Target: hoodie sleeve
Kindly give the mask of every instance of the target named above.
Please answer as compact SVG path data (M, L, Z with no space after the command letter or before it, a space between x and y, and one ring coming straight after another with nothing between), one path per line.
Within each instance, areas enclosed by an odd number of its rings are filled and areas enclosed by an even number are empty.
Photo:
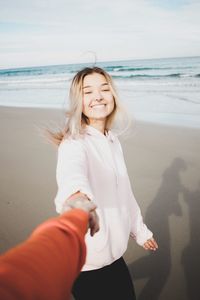
M141 210L136 200L132 191L131 185L129 180L128 181L130 192L130 196L131 214L131 237L135 239L138 245L139 244L141 247L148 239L152 238L153 234L147 227L143 220L142 213L141 215Z
M137 202L133 193L128 173L125 163L123 151L122 147L120 142L119 141L119 145L122 155L124 161L124 165L126 169L127 179L127 187L128 191L127 192L129 200L129 205L131 213L131 237L135 239L137 243L141 246L149 239L152 238L153 234L147 227L144 223L140 208Z
M87 195L88 198L92 200L94 199L90 186L88 179L87 170L87 158L84 147L80 140L69 139L64 141L60 144L58 150L58 156L56 174L57 185L58 187L57 193L54 201L56 206L56 211L61 214L64 210L64 208L66 199L70 197L73 194L79 191L80 192Z

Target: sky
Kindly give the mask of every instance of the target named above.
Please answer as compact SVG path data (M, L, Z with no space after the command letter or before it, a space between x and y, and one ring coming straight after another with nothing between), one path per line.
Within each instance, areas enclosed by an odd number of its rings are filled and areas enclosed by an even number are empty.
M0 0L0 69L20 67L63 64L84 62L103 61L171 57L200 56L200 0L101 0L7 0Z

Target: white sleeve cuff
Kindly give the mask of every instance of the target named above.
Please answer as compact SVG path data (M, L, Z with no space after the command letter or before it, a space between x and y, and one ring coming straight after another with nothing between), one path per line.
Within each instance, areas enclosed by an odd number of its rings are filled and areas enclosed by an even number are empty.
M144 223L141 227L140 232L139 230L135 236L132 232L131 234L131 238L132 236L136 241L138 245L143 246L144 244L147 240L152 238L153 237L153 233L149 230L145 224Z

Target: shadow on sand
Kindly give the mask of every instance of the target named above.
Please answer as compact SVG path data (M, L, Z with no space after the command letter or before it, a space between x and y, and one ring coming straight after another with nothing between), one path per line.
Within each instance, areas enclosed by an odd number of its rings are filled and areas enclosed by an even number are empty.
M184 188L184 199L187 203L189 212L190 232L190 240L188 244L183 251L181 258L181 262L184 270L187 286L187 293L188 299L193 300L198 300L200 297L200 285L199 281L200 263L200 187L195 191L190 191Z
M179 202L179 193L186 193L185 189L181 182L180 173L186 170L186 162L181 158L175 158L170 165L164 172L162 176L162 181L157 193L152 203L148 208L146 213L145 222L152 231L158 243L159 249L155 252L151 252L143 257L140 258L131 264L129 266L130 273L134 281L138 279L148 279L140 294L138 296L138 300L158 300L161 293L169 276L171 267L171 256L170 247L171 249L169 226L169 216L173 214L180 217L182 214Z

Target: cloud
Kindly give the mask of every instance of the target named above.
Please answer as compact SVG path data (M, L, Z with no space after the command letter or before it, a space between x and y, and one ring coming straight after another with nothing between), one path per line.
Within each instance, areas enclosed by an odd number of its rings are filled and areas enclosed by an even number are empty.
M26 65L30 58L30 64L39 64L43 61L48 64L73 62L78 61L82 54L87 51L95 51L99 60L111 60L135 58L142 58L176 56L198 55L200 52L200 20L199 16L200 8L200 1L169 1L168 7L164 6L165 1L151 0L126 0L120 1L112 0L108 1L104 0L99 1L85 0L59 0L27 1L23 0L13 1L9 0L5 1L0 0L1 9L0 12L0 19L3 23L3 27L0 31L0 37L2 42L0 48L0 57L2 58L5 66L9 60L11 64L19 64L23 65L23 57L26 57Z

